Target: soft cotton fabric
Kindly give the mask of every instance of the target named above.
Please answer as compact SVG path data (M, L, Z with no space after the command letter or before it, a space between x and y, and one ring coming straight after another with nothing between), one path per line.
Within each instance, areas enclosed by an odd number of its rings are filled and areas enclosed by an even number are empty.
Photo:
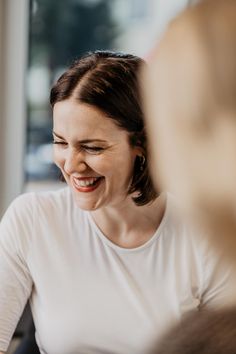
M146 244L134 249L122 249L107 239L93 221L91 213L77 208L69 188L53 192L29 193L21 196L14 201L3 218L0 228L0 351L6 351L15 328L28 298L29 298L35 323L37 342L42 354L142 354L147 352L153 339L158 337L172 324L180 320L184 314L214 305L225 306L232 300L232 273L214 253L204 240L193 233L189 227L176 217L173 202L168 196L166 210L162 222L151 239Z

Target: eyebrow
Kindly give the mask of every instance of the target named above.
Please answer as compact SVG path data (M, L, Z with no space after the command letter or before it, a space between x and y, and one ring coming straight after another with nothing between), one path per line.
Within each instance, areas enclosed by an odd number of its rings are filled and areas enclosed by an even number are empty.
M84 144L94 142L99 142L106 143L106 141L101 139L83 139L85 140L80 140L79 142L80 144ZM60 139L65 140L64 138L53 131L52 130L52 134L56 136L56 137Z

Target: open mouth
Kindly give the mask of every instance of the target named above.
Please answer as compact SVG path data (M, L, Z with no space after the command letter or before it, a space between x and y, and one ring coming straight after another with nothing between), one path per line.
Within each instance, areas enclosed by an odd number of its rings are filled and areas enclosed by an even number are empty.
M103 177L99 177L77 178L73 177L73 184L76 189L83 192L89 192L95 190L99 185Z

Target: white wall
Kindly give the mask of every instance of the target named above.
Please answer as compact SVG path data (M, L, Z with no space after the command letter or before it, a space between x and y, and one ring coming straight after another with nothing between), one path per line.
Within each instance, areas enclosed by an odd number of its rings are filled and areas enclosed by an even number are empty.
M0 0L0 216L9 204L22 190L24 179L23 158L24 154L26 123L25 88L25 83L27 60L28 28L28 17L29 13L28 8L29 5L28 0Z

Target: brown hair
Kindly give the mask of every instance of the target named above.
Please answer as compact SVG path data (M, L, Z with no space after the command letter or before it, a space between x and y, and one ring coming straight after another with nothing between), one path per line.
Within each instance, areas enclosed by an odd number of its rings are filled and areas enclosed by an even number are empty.
M119 53L108 51L96 51L89 53L73 63L69 68L58 80L51 90L50 101L52 107L58 102L68 99L71 97L75 98L78 102L88 104L97 108L103 112L107 117L113 120L121 128L127 131L130 137L130 144L133 146L140 146L144 152L145 159L137 157L134 164L133 178L129 189L128 194L139 192L138 196L133 197L134 202L138 205L144 205L154 200L158 196L155 191L149 174L146 136L143 113L140 103L141 103L138 80L139 67L145 63L142 59L134 55Z
M236 308L230 308L226 310L195 312L189 315L178 325L170 330L157 344L155 349L149 354L219 354L232 354L236 353Z

